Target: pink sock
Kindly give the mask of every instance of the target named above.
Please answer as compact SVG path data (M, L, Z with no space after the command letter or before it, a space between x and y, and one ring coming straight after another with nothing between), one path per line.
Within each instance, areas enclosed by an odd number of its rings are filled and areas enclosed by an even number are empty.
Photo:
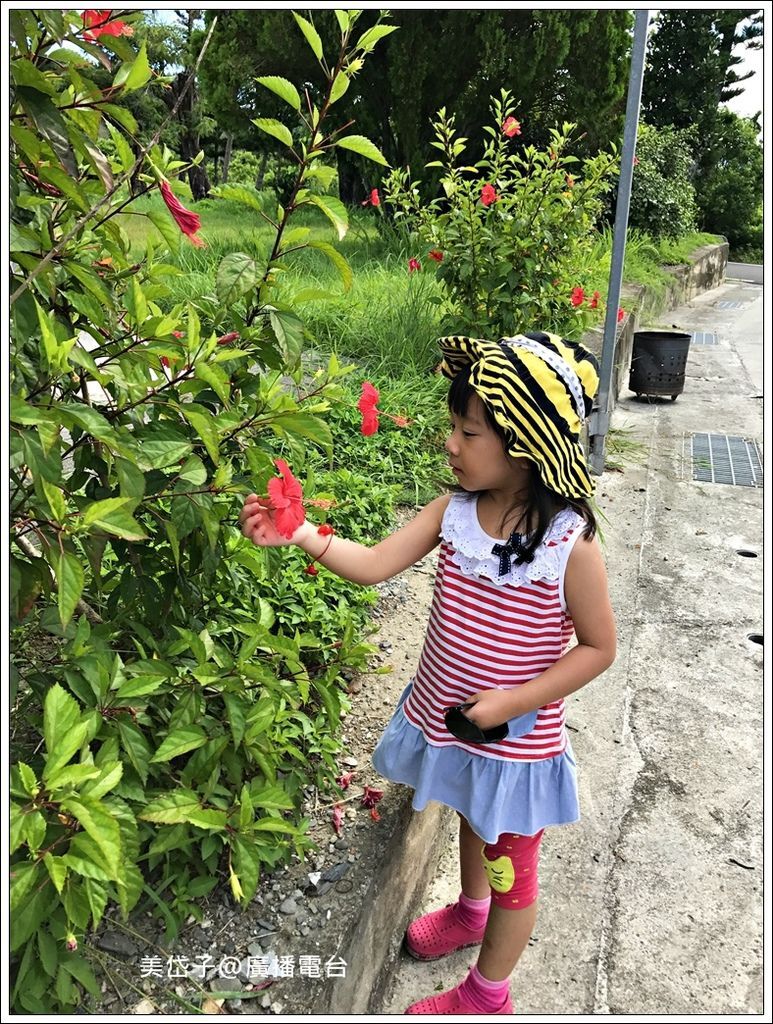
M461 892L456 907L456 912L459 922L470 930L477 931L484 927L487 921L491 902L490 896L480 900L472 899Z
M466 979L461 983L460 988L466 999L478 1013L495 1013L502 1009L509 995L509 978L502 981L491 981L483 977L479 972L477 966L473 966Z

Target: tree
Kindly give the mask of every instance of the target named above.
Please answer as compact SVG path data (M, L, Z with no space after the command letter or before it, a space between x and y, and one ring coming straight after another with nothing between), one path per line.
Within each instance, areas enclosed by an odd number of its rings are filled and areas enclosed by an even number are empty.
M742 58L733 52L734 47L744 42L753 48L760 48L763 30L762 13L751 10L697 10L668 9L660 12L649 47L642 99L642 110L645 121L658 126L672 125L679 129L698 124L702 134L709 131L719 105L744 91L738 86L754 73L739 75L735 70Z
M546 144L550 128L565 120L574 121L585 135L584 149L589 155L620 139L627 78L631 15L629 11L455 10L401 10L393 15L398 29L370 56L367 67L355 77L340 106L356 123L356 129L374 139L392 165L410 166L417 174L433 135L432 122L440 106L453 108L460 130L470 138L471 151L480 157L485 143L479 127L491 95L506 87L516 96L518 114L528 126L528 143ZM274 73L306 78L311 96L315 95L317 71L287 30L293 26L285 11L222 11L202 72L202 88L211 111L223 128L245 132L253 115L273 116L251 81L270 65ZM361 199L377 181L356 156L338 154L341 197L348 201ZM334 11L314 12L314 23L324 43L336 29ZM376 11L363 11L357 27L364 30L376 23Z
M761 248L762 234L761 210L763 182L763 152L759 140L759 123L754 119L743 118L728 109L720 109L713 141L715 148L711 169L700 187L702 225L705 230L720 233L727 237L732 249L749 246Z

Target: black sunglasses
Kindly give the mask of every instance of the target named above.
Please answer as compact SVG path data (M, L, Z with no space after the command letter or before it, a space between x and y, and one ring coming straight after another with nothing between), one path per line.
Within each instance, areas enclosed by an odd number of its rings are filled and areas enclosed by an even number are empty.
M465 716L463 712L466 708L474 707L473 703L464 703L459 705L449 707L445 709L444 714L446 726L451 734L457 738L470 742L477 743L493 742L504 739L508 734L508 726L507 722L483 731L477 724Z

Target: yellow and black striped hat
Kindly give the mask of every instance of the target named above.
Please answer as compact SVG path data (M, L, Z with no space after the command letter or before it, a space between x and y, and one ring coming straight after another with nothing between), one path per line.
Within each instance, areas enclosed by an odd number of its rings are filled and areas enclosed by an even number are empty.
M545 485L555 492L571 498L591 497L594 490L580 441L582 423L590 412L598 386L598 364L595 356L580 344L551 334L536 332L503 339L497 342L460 336L443 337L438 341L443 354L440 370L446 377L453 378L466 366L471 364L470 384L505 433L508 453L516 457L526 457L535 463Z

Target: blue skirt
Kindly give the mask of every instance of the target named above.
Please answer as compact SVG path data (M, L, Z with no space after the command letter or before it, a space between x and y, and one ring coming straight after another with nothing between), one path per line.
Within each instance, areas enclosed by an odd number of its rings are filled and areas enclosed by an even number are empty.
M495 843L502 833L533 835L545 826L575 823L580 817L575 761L569 741L563 754L535 762L508 761L476 755L463 748L451 745L439 747L428 743L422 731L409 722L403 710L403 704L412 687L412 683L405 688L394 715L375 748L372 760L376 771L389 780L407 785L415 789L412 805L415 810L422 811L431 800L449 806L463 815L475 833L487 843Z

